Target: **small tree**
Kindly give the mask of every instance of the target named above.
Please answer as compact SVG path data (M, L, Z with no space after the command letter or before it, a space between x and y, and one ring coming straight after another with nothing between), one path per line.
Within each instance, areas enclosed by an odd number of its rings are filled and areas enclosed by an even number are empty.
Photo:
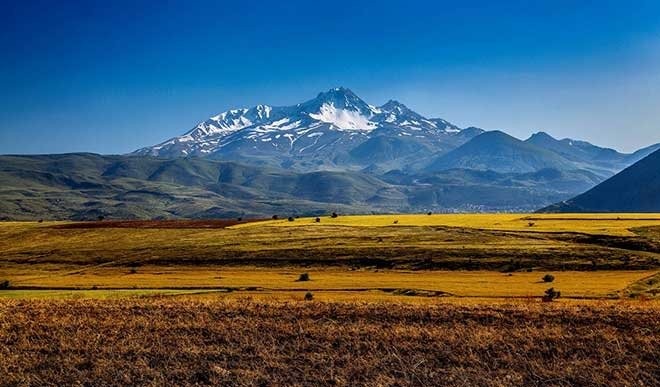
M554 288L550 288L546 290L544 295L542 299L545 302L550 302L560 297L561 295L560 291L555 291Z
M288 221L291 222L293 222L295 220L294 217L288 217Z
M335 212L332 212L331 217L332 218L337 218L338 216L339 215Z
M305 301L309 301L313 300L313 294L310 292L306 292L305 297L304 295L304 299Z
M551 274L547 274L542 277L543 282L548 283L550 283L554 281L555 277Z
M321 219L318 217L316 217L315 220L316 223L320 223Z
M102 215L100 215L97 217L98 221L102 221L106 218Z
M237 220L239 222L241 222L243 220L242 217L238 217Z
M427 215L430 215L428 216L432 215L432 213L430 210L428 213L427 211Z
M310 279L310 277L308 273L303 273L299 275L298 281L302 282L309 281Z

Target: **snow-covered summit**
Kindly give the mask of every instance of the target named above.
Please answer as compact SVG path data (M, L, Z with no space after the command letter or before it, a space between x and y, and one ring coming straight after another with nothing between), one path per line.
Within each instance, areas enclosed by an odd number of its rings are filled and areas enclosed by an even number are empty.
M441 119L429 119L413 111L401 103L391 100L379 107L367 103L348 88L338 87L318 94L316 98L292 106L276 107L268 105L258 105L251 108L232 109L213 116L182 135L175 137L157 145L137 150L134 154L171 157L186 156L206 156L238 151L245 153L279 152L298 155L349 144L354 145L375 136L412 136L438 142L449 134L460 132L459 128Z

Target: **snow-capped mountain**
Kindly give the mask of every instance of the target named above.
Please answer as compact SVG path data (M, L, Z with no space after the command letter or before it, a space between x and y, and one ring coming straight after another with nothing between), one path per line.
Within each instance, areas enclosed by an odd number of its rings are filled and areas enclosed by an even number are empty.
M220 159L248 159L277 165L298 166L307 169L326 169L338 166L360 168L371 165L371 160L389 162L405 160L410 154L387 154L387 144L408 145L402 148L413 150L416 160L456 147L481 132L471 130L469 136L462 136L460 128L440 118L429 119L392 100L379 107L368 104L347 88L334 88L306 102L292 106L279 107L260 105L250 108L229 110L210 118L183 135L168 140L160 144L138 150L134 154L167 157L193 156ZM350 153L363 144L359 157ZM374 146L370 146L369 140L374 141Z

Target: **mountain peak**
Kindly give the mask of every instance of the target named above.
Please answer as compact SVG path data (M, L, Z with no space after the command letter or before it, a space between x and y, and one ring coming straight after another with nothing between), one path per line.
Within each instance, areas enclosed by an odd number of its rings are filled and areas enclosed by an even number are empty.
M380 109L384 111L396 111L400 113L405 112L410 110L407 106L400 102L399 101L390 99L390 100L381 106Z
M538 132L532 134L526 141L532 142L533 141L544 140L548 140L557 141L557 139L556 139L546 132L542 131L538 131Z
M342 87L335 87L324 92L320 92L317 96L317 99L330 99L338 97L359 98L353 91L348 88Z
M316 98L301 105L307 110L308 110L317 112L323 105L331 105L338 109L344 109L358 112L369 115L372 113L372 109L367 103L357 96L354 92L347 88L343 87L336 87L324 92L319 93Z

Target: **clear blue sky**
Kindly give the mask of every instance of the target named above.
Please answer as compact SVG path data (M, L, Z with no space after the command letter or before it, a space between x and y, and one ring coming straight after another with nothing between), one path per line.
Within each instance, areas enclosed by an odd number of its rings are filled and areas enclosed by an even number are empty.
M499 129L521 138L542 129L558 137L579 138L626 151L660 141L660 1L532 1L284 1L24 1L4 2L0 18L0 153L41 153L83 151L119 154L181 134L209 116L232 107L250 106L259 103L286 105L312 98L320 91L339 85L348 87L373 105L395 98L424 115L441 117L460 125Z

